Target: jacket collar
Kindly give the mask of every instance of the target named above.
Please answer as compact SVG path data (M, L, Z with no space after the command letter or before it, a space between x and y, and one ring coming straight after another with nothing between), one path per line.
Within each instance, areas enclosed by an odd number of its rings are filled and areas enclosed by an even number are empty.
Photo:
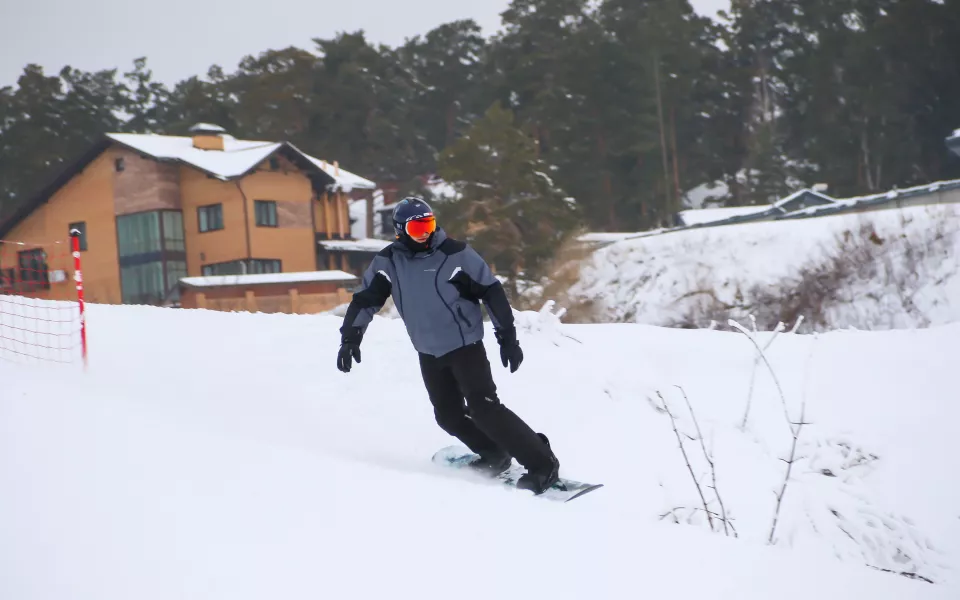
M434 254L442 243L446 240L448 236L442 228L438 227L430 239L428 250L415 252L400 240L396 240L393 244L394 250L411 257L418 256L428 256Z

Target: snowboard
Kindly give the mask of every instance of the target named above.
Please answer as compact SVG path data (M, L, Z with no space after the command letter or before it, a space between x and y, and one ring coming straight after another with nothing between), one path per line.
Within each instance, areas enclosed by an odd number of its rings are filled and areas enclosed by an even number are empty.
M496 481L507 487L518 489L516 484L520 476L525 473L525 469L514 461L507 470L495 476L490 476L471 470L469 465L480 457L464 446L452 445L439 450L432 456L432 462L447 468L467 470L484 480ZM604 484L591 484L561 477L555 484L536 497L562 502L567 502L602 487Z

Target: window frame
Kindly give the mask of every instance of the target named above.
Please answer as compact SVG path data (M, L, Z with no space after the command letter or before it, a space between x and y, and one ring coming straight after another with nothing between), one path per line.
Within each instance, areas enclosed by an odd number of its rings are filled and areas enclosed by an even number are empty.
M176 272L184 272L186 268L187 256L185 241L186 235L183 211L178 209L155 209L116 216L117 255L122 304L135 304L155 305L179 300L179 285L169 285L172 267L179 267ZM160 248L149 248L144 252L122 254L124 242L121 238L121 230L120 219L156 214L156 239ZM130 269L145 268L153 264L160 264L160 278L162 291L159 297L133 293L125 289L124 269L130 274ZM170 226L179 228L175 235L169 235L167 230ZM180 219L168 219L168 213L176 214Z
M223 205L221 202L203 205L197 207L197 217L198 233L208 233L217 231L221 231L225 229L223 213ZM209 212L214 209L218 217L218 227L210 227L210 217ZM206 221L207 229L204 228L204 221Z
M278 202L274 200L254 200L255 226L257 227L278 228L279 224L278 209ZM266 208L266 215L263 214L263 208ZM263 221L261 219L262 215L267 218Z
M261 274L277 274L283 272L283 263L282 259L271 259L255 258L253 259L241 259L205 264L201 266L201 275L205 277L230 276ZM226 274L216 272L216 268L229 265L239 265L241 273L230 273ZM255 270L252 268L254 264L266 266L266 265L275 266L277 270Z

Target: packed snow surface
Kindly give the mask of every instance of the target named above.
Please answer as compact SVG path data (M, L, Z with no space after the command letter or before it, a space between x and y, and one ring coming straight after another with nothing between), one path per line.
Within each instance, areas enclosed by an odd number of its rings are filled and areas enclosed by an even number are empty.
M362 360L349 375L335 370L340 319L329 315L272 315L88 305L90 361L88 370L0 355L0 599L23 600L213 600L349 598L725 598L741 600L955 599L960 597L960 456L953 441L960 417L955 370L960 348L960 324L908 331L836 332L818 336L761 333L756 336L777 376L775 382L746 335L731 331L675 330L642 325L561 325L551 311L517 314L526 359L514 375L502 367L491 334L485 340L502 400L553 442L564 476L606 486L566 505L473 480L429 463L432 452L455 441L437 427L420 378L417 360L399 320L376 317L362 344ZM773 540L768 540L792 442L790 421L799 422L804 420ZM717 502L696 425L715 464ZM703 511L704 500L712 513L728 515L728 536L717 516L712 532ZM702 483L702 501L690 472Z

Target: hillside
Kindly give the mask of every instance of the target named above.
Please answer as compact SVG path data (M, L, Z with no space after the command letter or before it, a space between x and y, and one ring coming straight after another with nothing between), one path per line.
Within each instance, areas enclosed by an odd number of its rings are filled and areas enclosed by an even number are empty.
M503 401L550 436L567 477L605 483L604 488L566 505L466 480L429 464L430 454L453 441L436 426L401 322L377 317L363 344L363 362L347 376L335 370L339 320L331 316L258 315L90 305L90 369L22 363L0 353L0 598L31 600L415 598L643 597L759 599L945 599L958 597L960 557L960 460L951 442L960 413L951 368L960 350L960 324L911 331L835 332L817 337L780 334L767 351L793 421L799 419L802 400L805 419L772 546L767 543L792 441L780 396L746 336L735 332L672 330L640 325L562 325L549 312L519 314L526 360L515 375L500 367L491 335L486 339ZM711 512L725 512L739 537L727 536L716 519L712 533L659 392L669 408ZM722 510L709 487L710 474L681 390L683 386L714 462Z
M689 230L639 237L607 236L612 242L588 256L565 302L578 322L632 322L666 326L697 327L724 326L728 317L747 321L752 313L763 328L773 329L780 320L790 327L802 316L801 331L827 331L840 328L879 329L932 326L960 320L960 207L945 205L796 220L751 223Z

